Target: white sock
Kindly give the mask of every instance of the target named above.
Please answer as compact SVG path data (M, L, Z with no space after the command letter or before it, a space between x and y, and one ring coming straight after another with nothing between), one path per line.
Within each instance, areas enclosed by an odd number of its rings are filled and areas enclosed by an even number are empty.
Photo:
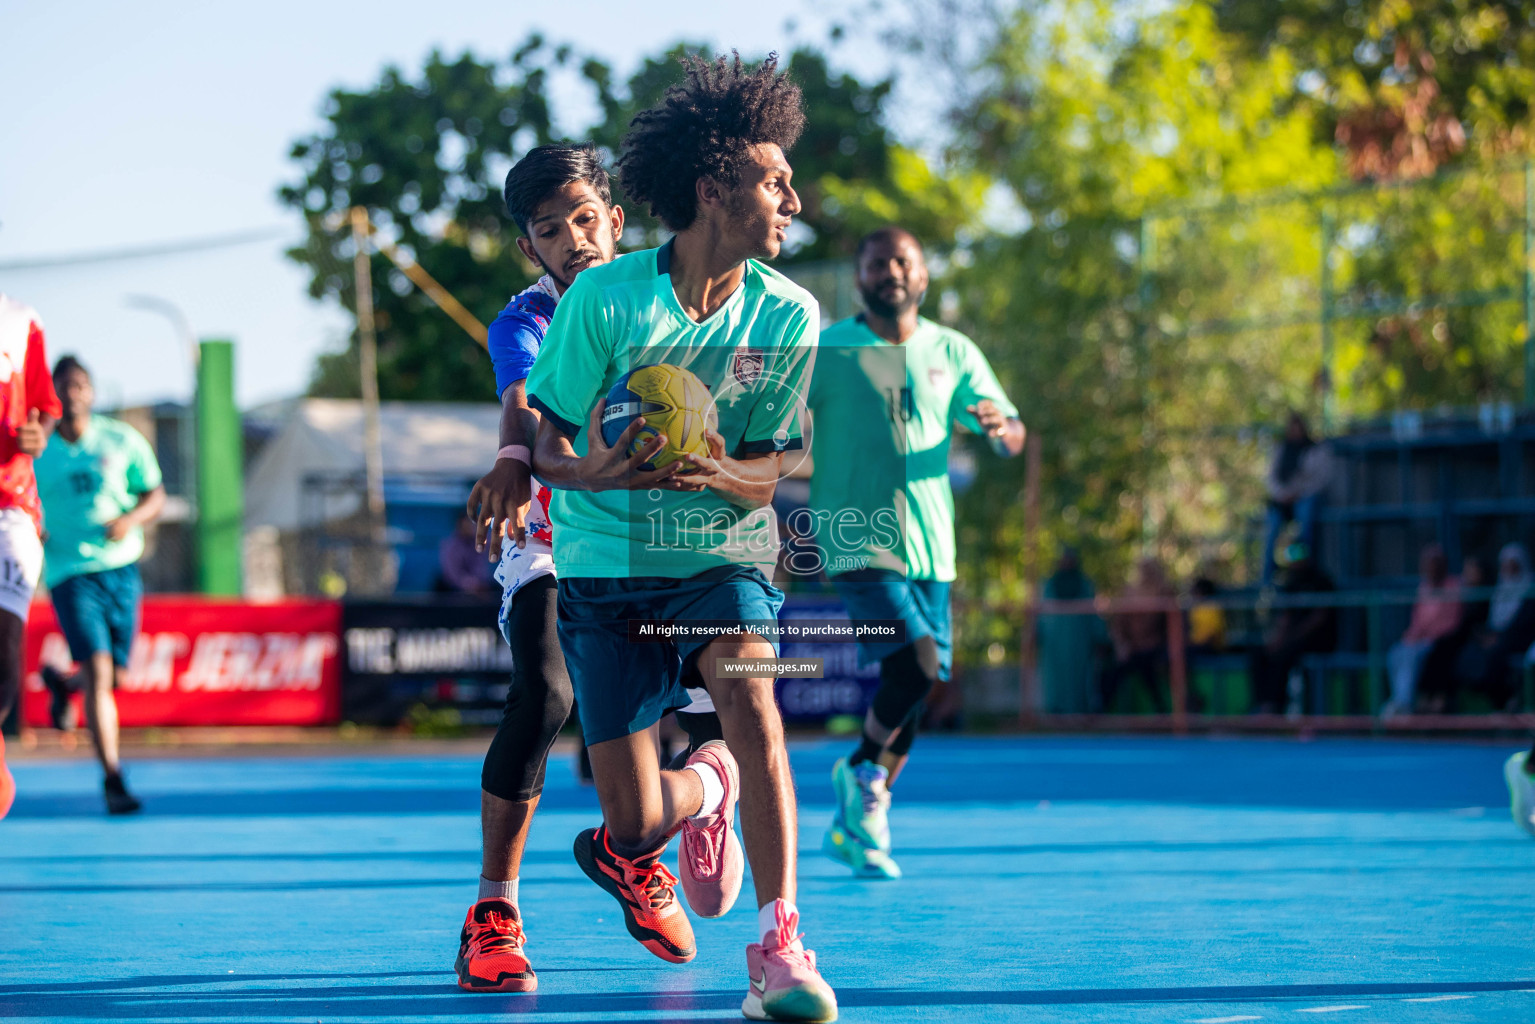
M713 814L719 811L723 803L725 793L723 783L715 769L706 763L693 763L685 766L684 770L691 770L697 774L702 784L703 797L700 810L690 818L696 822L699 819Z
M797 908L794 903L781 899L776 899L760 907L758 913L758 925L762 944L767 945L771 939L775 941L779 930L778 919L778 912L781 907L786 918L790 915L797 915Z
M500 881L488 879L481 874L479 881L479 892L477 900L493 898L503 899L517 906L519 879L514 878L508 881Z

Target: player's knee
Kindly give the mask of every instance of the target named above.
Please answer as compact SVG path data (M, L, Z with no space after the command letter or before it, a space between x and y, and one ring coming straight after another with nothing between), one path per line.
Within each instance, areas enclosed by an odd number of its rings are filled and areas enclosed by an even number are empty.
M716 681L708 690L722 721L742 721L756 724L777 723L777 711L774 696L774 680L767 678L726 678Z
M924 636L893 653L881 661L881 685L873 704L874 714L880 723L892 729L900 728L913 709L927 699L938 679L940 663L935 639L931 636Z
M572 684L562 664L544 672L545 688L542 707L544 732L548 733L551 741L565 725L570 718L574 708L574 696Z

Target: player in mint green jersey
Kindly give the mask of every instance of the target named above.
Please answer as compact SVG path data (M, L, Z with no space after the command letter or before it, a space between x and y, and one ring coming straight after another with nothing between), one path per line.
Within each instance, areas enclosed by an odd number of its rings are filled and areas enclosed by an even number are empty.
M747 947L749 986L742 1013L754 1019L824 1021L836 1019L836 1000L797 933L794 791L770 673L727 675L722 660L775 658L776 618L783 596L768 580L778 549L777 523L770 506L785 452L801 447L799 415L811 375L819 322L817 303L808 293L757 261L777 255L799 205L786 155L803 129L801 95L771 57L754 71L733 60L684 60L686 79L633 121L617 165L625 193L657 215L675 237L659 249L631 253L584 271L564 294L527 381L528 402L541 413L533 471L553 488L554 558L558 566L558 632L576 697L605 822L578 835L574 855L585 873L620 903L628 932L663 960L686 963L696 952L692 928L674 895L675 878L659 861L671 834L683 831L679 866L689 904L702 916L719 916L735 901L745 869L732 826L738 792L757 899L760 941ZM718 418L704 454L644 469L665 442L659 435L635 447L644 418L636 418L610 448L603 440L602 418L609 389L632 368L659 363L686 368L708 388ZM666 711L689 703L689 690L706 690L717 710L726 742L705 743L679 772L658 764L654 728ZM722 624L719 633L652 642L634 630L651 623Z
M863 660L880 662L881 684L866 715L858 749L833 767L837 808L823 845L827 853L868 877L898 877L888 826L889 789L906 762L929 693L938 680L948 678L951 662L950 586L955 577L954 505L947 472L953 423L986 436L999 454L1019 455L1026 432L983 354L969 338L917 314L929 281L922 244L908 231L890 226L865 237L857 251L857 282L867 311L824 330L811 392L813 476L810 507L795 532L813 535L825 559L825 570L856 622L901 622L904 634L894 641L860 643Z
M143 527L159 514L166 498L160 469L147 439L123 422L93 413L94 389L90 375L76 358L64 355L53 369L54 384L63 411L47 449L33 462L48 531L44 541L45 574L60 628L79 671L71 678L46 665L40 675L52 693L51 710L56 728L71 727L69 693L83 691L86 716L104 776L104 798L110 814L138 812L141 802L126 789L119 760L118 711L114 695L121 673L127 668L138 625L142 586L136 564L145 550Z

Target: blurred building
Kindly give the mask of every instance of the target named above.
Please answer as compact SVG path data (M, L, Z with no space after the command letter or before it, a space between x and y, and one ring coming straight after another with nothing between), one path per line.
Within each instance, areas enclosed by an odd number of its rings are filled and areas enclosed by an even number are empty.
M246 480L246 590L254 596L357 592L374 569L363 562L374 554L366 516L362 405L357 400L305 398L258 407L247 415L247 436L260 441L248 464ZM438 578L438 542L452 531L474 481L490 468L498 447L500 409L496 404L384 402L380 412L387 528L385 538L393 591L429 592Z

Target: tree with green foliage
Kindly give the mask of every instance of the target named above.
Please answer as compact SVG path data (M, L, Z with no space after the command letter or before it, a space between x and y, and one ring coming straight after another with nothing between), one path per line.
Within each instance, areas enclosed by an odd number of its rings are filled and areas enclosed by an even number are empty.
M1319 138L1336 141L1346 149L1352 174L1360 178L1416 177L1468 155L1486 159L1527 148L1532 99L1535 95L1535 4L1526 0L1331 0L1220 0L1217 6L1222 27L1259 54L1283 51L1296 65L1294 102L1312 112Z
M310 230L306 243L289 254L311 271L310 294L352 306L351 238L341 215L353 205L365 205L382 235L395 241L483 322L490 322L511 295L531 282L533 273L514 249L515 227L504 213L500 191L506 170L528 148L556 140L549 98L550 75L571 70L592 90L602 122L577 135L615 152L634 114L656 103L667 87L681 79L678 57L705 47L681 44L644 61L621 87L609 65L532 36L503 63L433 54L414 80L392 66L366 91L333 90L325 106L326 128L294 145L292 155L303 177L280 190L281 200L302 213ZM833 69L823 54L802 48L787 63L814 116L791 157L804 206L784 266L849 256L862 233L897 218L930 238L948 239L974 216L985 181L978 175L952 181L933 172L917 153L894 142L884 123L891 83L867 84ZM483 352L381 256L374 255L380 390L385 399L493 400L493 379ZM346 351L321 357L310 392L319 395L356 395L356 341ZM664 233L653 219L631 205L624 246L634 248L658 244Z

